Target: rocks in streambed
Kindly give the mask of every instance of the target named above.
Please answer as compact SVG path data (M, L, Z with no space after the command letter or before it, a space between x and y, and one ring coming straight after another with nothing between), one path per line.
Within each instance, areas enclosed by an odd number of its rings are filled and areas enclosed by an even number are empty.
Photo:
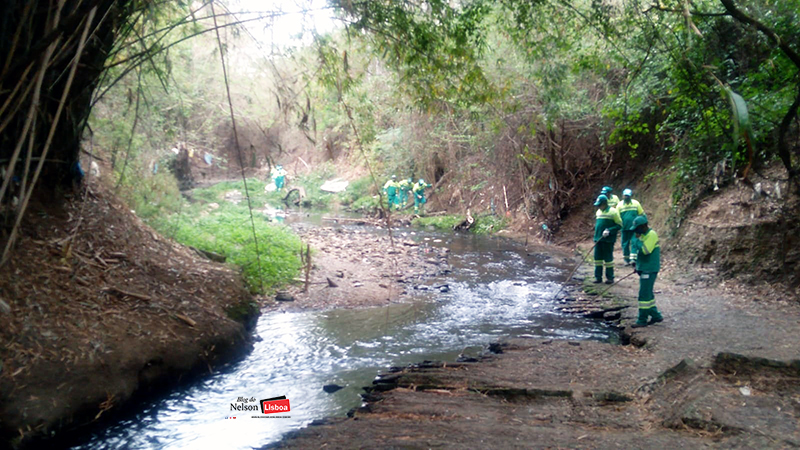
M503 345L499 343L491 343L487 348L489 352L496 354L501 354L504 352L503 349Z
M295 298L290 294L286 292L280 291L275 295L275 300L281 302L291 302L295 300Z
M336 392L344 388L345 387L335 384L328 384L323 386L323 391L329 394L335 393Z

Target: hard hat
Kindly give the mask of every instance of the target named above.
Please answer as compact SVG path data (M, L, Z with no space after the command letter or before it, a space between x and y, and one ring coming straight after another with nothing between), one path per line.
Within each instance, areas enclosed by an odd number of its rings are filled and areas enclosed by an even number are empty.
M612 188L609 186L604 186L601 191L602 194L606 194L612 192Z
M605 195L599 195L597 198L595 204L594 202L594 206L599 206L603 203L607 203L608 199L609 198Z
M396 175L392 175L391 178L391 179L395 179L398 177Z
M276 168L278 169L282 169L282 165L277 165Z
M640 226L648 224L647 216L643 215L638 215L634 220L631 227L630 226L629 231L633 231Z
M625 189L623 192L623 196L632 196L632 190L630 189Z
M424 179L419 179L419 184L425 184L425 183Z

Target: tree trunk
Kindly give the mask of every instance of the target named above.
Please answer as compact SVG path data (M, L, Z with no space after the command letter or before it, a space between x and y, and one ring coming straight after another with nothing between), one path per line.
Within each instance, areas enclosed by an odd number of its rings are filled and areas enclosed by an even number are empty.
M89 10L96 6L97 10L91 34L82 53L69 93L65 100L60 120L55 125L53 140L41 176L44 185L52 188L71 184L78 172L75 165L79 158L80 142L91 108L91 98L104 70L104 64L124 17L130 13L129 2L109 0L82 1L76 0L59 0L62 5L57 25L53 27L58 6L55 0L48 2L33 0L7 0L3 8L3 19L0 23L0 93L0 105L8 104L0 115L0 124L7 124L0 132L0 160L8 165L19 142L28 139L23 133L33 98L33 85L44 61L43 56L51 43L55 46L44 72L40 99L34 110L36 127L29 130L33 135L32 158L40 156L65 87L69 68L75 55L83 22ZM24 145L10 172L22 177L23 163L28 156L28 146Z

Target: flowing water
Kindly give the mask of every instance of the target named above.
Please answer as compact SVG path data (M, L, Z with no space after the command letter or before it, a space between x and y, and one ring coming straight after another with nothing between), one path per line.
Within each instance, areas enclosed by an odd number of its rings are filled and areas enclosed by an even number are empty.
M452 273L433 280L424 280L425 285L449 284L449 291L408 289L413 295L413 302L368 309L299 312L268 312L260 317L255 333L261 339L245 359L204 380L148 405L139 413L89 437L87 441L75 448L88 449L157 448L171 449L202 448L251 449L277 441L286 433L328 416L341 416L361 404L362 387L370 384L377 374L392 366L401 366L425 360L454 361L460 353L476 357L484 346L507 336L605 340L613 339L614 333L599 322L561 315L555 311L553 298L560 287L558 283L571 268L559 259L540 253L529 253L518 243L498 238L416 232L413 237L421 242L420 251L437 247L449 247ZM258 404L258 400L286 395L292 410L284 415L234 411L231 406ZM335 384L345 387L334 393L325 393L323 385Z

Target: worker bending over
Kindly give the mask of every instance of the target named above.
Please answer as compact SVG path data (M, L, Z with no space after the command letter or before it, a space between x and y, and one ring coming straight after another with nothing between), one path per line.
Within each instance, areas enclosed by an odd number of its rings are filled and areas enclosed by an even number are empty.
M413 188L414 198L415 204L414 208L415 214L419 215L421 210L423 209L423 205L427 202L424 190L431 187L431 185L426 183L423 179L419 179L418 183L415 184Z

